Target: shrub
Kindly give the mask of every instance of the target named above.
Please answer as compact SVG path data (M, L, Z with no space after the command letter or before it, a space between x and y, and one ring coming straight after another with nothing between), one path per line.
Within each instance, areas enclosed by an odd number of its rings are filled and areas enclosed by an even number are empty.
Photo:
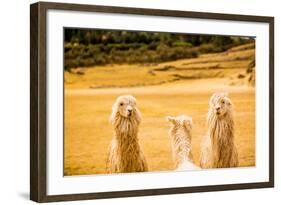
M89 44L85 45L77 42L73 43L66 42L64 46L64 69L69 70L72 68L78 67L100 65L118 63L116 64L127 63L131 64L134 63L157 63L171 61L186 58L193 58L197 57L201 54L208 53L221 52L226 50L233 46L232 44L226 44L218 38L216 43L205 43L193 48L192 44L186 41L172 41L167 43L156 41L159 36L155 35L150 42L151 43L146 44L142 42L116 43L107 43ZM145 35L141 38L146 38Z
M188 42L180 41L175 41L177 42L172 42L171 45L177 47L192 47L192 44Z

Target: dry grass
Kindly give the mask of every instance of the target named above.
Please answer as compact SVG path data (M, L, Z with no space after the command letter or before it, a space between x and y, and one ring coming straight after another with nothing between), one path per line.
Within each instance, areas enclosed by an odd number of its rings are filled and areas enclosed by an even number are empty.
M108 120L111 110L111 106L117 96L122 94L129 93L137 97L139 107L143 115L143 121L140 128L140 140L149 164L149 170L154 171L165 170L169 170L173 168L170 141L168 137L168 124L165 120L165 116L170 115L175 115L184 113L193 116L194 124L192 145L194 154L195 163L199 165L199 149L201 138L205 133L206 129L205 124L205 119L208 107L208 101L211 94L216 91L221 90L229 91L232 100L235 106L236 116L235 120L236 124L236 141L238 146L240 166L251 166L255 164L255 94L253 88L243 87L232 87L225 85L226 81L223 79L210 79L208 80L199 80L181 81L157 86L130 88L86 89L66 90L65 99L65 166L64 175L71 175L105 173L105 165L109 143L112 137L112 128Z

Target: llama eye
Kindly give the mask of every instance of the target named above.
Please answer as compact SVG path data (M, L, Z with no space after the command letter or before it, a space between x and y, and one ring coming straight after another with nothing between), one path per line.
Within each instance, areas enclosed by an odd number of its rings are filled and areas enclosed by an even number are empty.
M225 104L225 101L223 99L222 104Z
M120 103L120 106L123 106L123 103Z

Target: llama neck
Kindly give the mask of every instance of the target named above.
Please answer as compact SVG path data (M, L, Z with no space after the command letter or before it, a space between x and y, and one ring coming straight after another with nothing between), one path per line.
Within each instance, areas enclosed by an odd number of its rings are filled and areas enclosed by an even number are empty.
M231 113L227 113L226 115L219 117L217 115L213 114L209 115L208 120L209 131L210 133L211 139L215 140L216 139L226 141L232 141L234 136L233 130L234 124L233 118Z
M128 149L138 149L139 146L138 141L138 132L139 122L134 118L126 118L120 115L116 117L116 123L114 124L115 134L116 140L121 152L126 151L127 153Z
M234 124L233 119L231 113L228 113L224 116L219 117L215 115L209 115L208 119L209 131L213 153L213 157L216 162L224 164L223 160L224 161L228 161L231 156L233 146L234 142Z
M187 161L191 161L192 163L191 146L191 132L184 127L174 127L170 132L171 138L172 136L172 141L173 157L176 164L176 166L178 166L184 162Z

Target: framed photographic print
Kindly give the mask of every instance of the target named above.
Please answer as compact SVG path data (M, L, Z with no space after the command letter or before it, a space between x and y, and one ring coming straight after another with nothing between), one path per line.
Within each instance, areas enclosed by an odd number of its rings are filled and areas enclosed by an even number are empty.
M138 196L242 189L274 187L274 17L147 9L39 2L31 5L30 20L31 103L30 168L30 199L39 202L44 202Z

